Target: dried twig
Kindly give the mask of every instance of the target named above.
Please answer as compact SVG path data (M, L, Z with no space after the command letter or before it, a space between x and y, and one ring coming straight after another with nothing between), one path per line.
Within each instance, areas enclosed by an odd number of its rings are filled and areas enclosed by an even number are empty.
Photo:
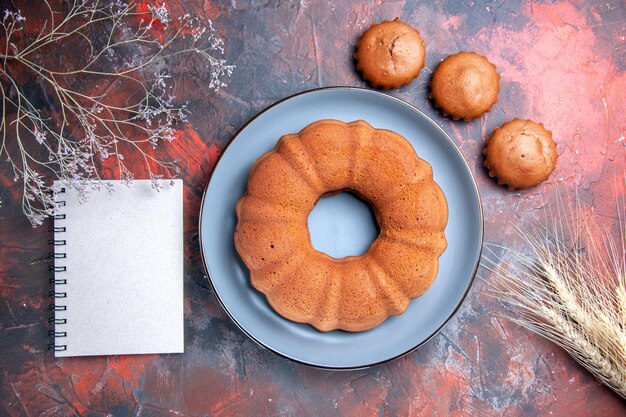
M132 181L133 174L125 162L125 155L139 155L155 185L159 184L157 179L177 173L177 163L158 160L149 149L174 139L174 125L187 118L186 104L177 105L170 93L172 79L161 67L171 58L185 54L197 56L209 66L208 89L215 90L225 85L223 79L231 74L233 68L214 55L223 55L223 43L210 22L188 15L172 18L164 4L150 7L144 12L137 9L136 4L118 1L74 0L64 16L54 10L48 1L44 0L50 15L33 39L28 38L23 29L26 20L18 10L5 10L0 18L0 96L2 111L0 126L0 154L11 166L15 180L23 183L22 209L34 226L39 225L55 208L51 193L51 179L62 179L67 186L75 187L82 198L87 198L94 179L99 179L98 168L109 158L113 158L121 180ZM86 55L76 68L50 64L51 50L58 57L68 48L84 50ZM36 78L42 89L43 104L35 100L19 79L25 72ZM82 90L80 85L101 86L125 93L123 105L105 92L94 93Z

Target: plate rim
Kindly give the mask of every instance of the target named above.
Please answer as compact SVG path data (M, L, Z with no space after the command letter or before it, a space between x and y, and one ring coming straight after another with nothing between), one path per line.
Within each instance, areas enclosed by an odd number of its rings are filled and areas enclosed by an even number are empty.
M415 351L425 344L441 331L446 324L454 317L465 300L475 280L480 264L484 241L484 220L481 197L475 177L467 161L454 141L435 121L419 109L403 100L385 93L361 87L349 86L330 86L315 88L298 92L290 95L272 103L258 112L252 117L240 128L235 133L222 149L210 175L204 190L199 211L198 224L199 247L204 271L215 296L222 308L241 331L258 345L281 357L294 362L319 369L342 371L360 370L379 365L395 360ZM340 91L350 91L355 90L394 101L420 115L436 128L451 145L462 161L472 181L473 188L477 203L480 235L478 249L472 274L461 297L447 318L427 337L409 349L391 357L378 361L361 365L339 366L325 365L297 358L287 354L262 342L255 337L237 320L224 303L213 281L208 263L204 253L202 226L204 209L206 197L219 164L231 145L249 125L275 107L294 98L327 90Z

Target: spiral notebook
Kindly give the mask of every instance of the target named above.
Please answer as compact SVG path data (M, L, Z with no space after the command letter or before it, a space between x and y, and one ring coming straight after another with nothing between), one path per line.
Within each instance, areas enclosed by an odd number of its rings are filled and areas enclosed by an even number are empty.
M50 319L51 326L49 347L57 357L123 354L178 353L184 351L183 324L183 213L182 180L163 181L163 188L153 189L151 181L135 180L129 185L116 181L106 181L112 185L110 191L104 187L91 191L87 202L81 201L76 190L55 183L58 190L54 197L59 207L54 219L51 257L54 259L50 310L55 314Z

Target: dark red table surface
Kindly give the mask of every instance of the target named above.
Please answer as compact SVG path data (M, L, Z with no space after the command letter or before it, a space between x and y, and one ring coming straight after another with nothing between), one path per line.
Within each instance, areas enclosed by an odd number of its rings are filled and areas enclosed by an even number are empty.
M185 354L55 359L47 350L47 228L32 229L20 209L21 189L5 164L0 164L0 330L0 415L30 416L47 415L182 416L227 415L376 416L413 415L602 416L626 414L626 405L554 345L498 317L499 303L484 294L491 275L477 280L461 308L440 333L420 349L400 359L365 370L338 372L319 370L285 360L258 346L238 329L221 308L205 276L199 248L197 223L202 194L219 154L238 129L260 110L280 99L303 90L334 85L366 86L354 69L353 48L363 30L375 22L398 17L419 29L427 45L426 67L411 85L388 93L414 105L433 118L455 140L476 176L483 202L486 241L519 248L513 224L526 224L544 201L577 190L581 208L615 229L615 175L622 182L626 125L626 9L623 1L605 0L599 2L439 1L432 4L414 1L304 1L300 2L169 0L170 9L210 17L226 41L226 58L237 67L228 87L211 94L192 70L176 80L177 98L189 101L191 123L179 127L178 140L162 149L166 158L181 160L185 191ZM556 170L547 182L528 191L511 192L492 181L482 166L483 139L495 127L517 116L544 122L558 142L559 159ZM427 98L429 77L441 59L460 50L471 50L486 55L502 73L500 99L493 111L470 123L450 121L437 113ZM16 2L27 15L27 2Z

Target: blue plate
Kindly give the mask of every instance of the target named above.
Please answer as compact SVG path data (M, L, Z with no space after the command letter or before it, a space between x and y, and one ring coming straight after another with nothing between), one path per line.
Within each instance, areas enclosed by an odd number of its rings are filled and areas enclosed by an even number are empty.
M348 87L332 87L304 92L285 99L262 111L240 130L221 155L203 197L200 218L200 242L206 270L215 292L226 311L239 327L256 342L280 355L305 364L332 369L352 369L370 366L396 358L417 348L438 332L457 310L469 289L479 262L483 236L483 220L478 190L467 163L453 142L440 127L424 114L409 104L388 95L370 90ZM235 250L233 236L236 220L235 203L246 192L248 175L252 165L259 156L272 149L282 135L299 131L307 125L321 119L336 119L348 122L363 119L374 127L392 130L404 136L413 146L420 157L432 165L435 179L445 193L449 209L449 220L445 232L449 245L440 259L439 273L432 287L422 296L412 301L404 314L390 318L372 330L355 333L341 331L321 332L306 324L295 323L283 318L273 311L263 295L250 285L248 271ZM372 239L371 215L367 210L357 209L360 203L354 198L340 196L315 207L309 223L315 246L339 254L354 250L355 240ZM354 239L337 239L337 231L343 224L332 215L342 209L351 211L361 218L349 229L359 233L358 221L365 225L363 235Z

